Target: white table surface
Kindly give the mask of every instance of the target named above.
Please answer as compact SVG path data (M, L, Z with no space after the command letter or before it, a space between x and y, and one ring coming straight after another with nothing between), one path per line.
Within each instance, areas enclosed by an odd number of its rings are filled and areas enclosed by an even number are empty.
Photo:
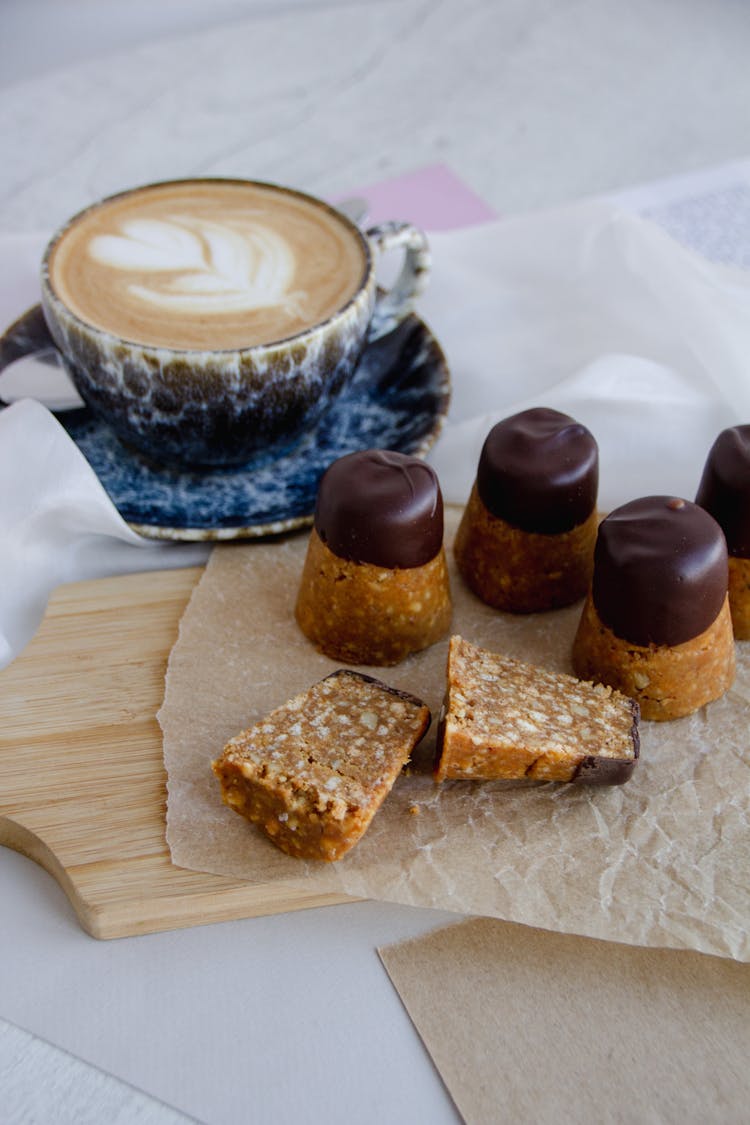
M737 0L383 0L376 2L305 0L160 0L4 0L0 14L0 231L47 231L92 199L136 183L196 173L275 179L328 196L430 164L447 163L498 211L525 211L747 156L750 95L750 6ZM83 934L55 881L28 860L0 848L0 1118L4 1122L172 1122L186 1114L210 1121L449 1122L457 1115L375 954L376 946L427 931L449 915L367 903L100 944ZM227 1005L231 1055L245 1060L240 1074L222 1070L223 1044L203 1040L199 1009L192 1027L169 1026L170 995L192 987L216 960L233 967L228 987L207 1003ZM20 1030L41 1028L65 1053ZM54 931L56 961L40 957ZM207 1059L215 1065L213 1087L206 1079Z

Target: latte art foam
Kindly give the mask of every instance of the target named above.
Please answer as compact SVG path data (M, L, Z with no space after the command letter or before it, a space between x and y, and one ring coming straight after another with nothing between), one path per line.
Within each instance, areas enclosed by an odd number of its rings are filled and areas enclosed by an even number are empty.
M153 186L115 198L85 213L65 231L50 260L52 286L78 318L130 341L181 348L229 348L284 339L328 318L348 301L360 287L365 271L365 255L358 238L334 212L302 196L265 186L224 181L197 181Z
M150 284L130 283L127 290L137 299L168 309L206 313L276 307L281 311L298 311L305 294L290 294L295 274L295 252L281 235L262 223L223 224L180 215L164 220L134 220L123 224L120 235L98 235L89 244L88 253L95 261L112 269L138 273L152 271L158 275Z

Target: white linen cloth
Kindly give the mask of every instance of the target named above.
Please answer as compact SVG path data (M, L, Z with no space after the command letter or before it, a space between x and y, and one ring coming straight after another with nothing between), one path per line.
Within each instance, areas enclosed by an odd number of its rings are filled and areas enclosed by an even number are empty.
M707 451L717 433L727 425L750 421L750 273L709 263L677 243L653 224L601 202L587 203L432 235L433 275L418 308L446 353L453 380L453 399L447 425L430 455L448 502L466 502L483 440L495 421L527 406L544 404L570 413L594 432L601 454L600 509L605 510L647 493L672 493L693 499ZM152 543L136 535L119 516L88 464L50 411L26 399L0 414L0 667L13 659L33 635L56 584L106 574L197 563L206 557L205 545ZM6 325L37 299L36 274L44 238L13 236L0 240L0 317Z
M493 423L517 410L539 404L568 412L590 428L600 446L600 509L605 511L640 495L671 492L693 500L710 443L724 426L750 421L750 272L711 263L681 246L652 223L604 203L588 202L546 213L525 216L434 238L435 278L420 307L446 350L454 377L454 397L448 426L431 456L448 501L466 502L484 437Z

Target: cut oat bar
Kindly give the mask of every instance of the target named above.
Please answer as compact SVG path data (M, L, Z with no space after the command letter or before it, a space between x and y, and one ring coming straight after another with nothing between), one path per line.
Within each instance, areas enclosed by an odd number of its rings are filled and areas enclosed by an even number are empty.
M261 722L232 738L212 767L221 784L224 803L259 826L278 847L294 857L332 861L340 858L361 838L430 723L430 711L422 701L366 675L340 669L267 715Z
M452 636L449 650L447 694L439 729L434 779L574 781L592 784L621 784L630 778L639 755L638 704L609 687L588 683L479 648L460 637Z

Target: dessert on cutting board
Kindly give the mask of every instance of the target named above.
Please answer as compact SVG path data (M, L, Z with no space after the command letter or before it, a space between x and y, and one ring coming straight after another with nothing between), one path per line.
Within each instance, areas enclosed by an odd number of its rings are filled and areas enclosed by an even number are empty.
M456 536L454 551L460 574L470 589L485 603L497 609L517 613L544 611L569 605L585 595L591 578L597 525L598 447L590 431L571 417L549 408L532 408L503 420L491 429L481 451L475 481Z
M410 654L425 649L447 633L450 625L452 606L443 539L443 501L436 473L424 461L395 452L375 449L347 455L332 463L319 484L314 520L294 613L302 631L324 654L343 663L382 666L397 664Z
M548 670L481 647L455 634L449 642L444 705L437 734L433 779L550 781L616 786L630 779L640 756L639 719L677 719L720 697L732 683L735 667L734 639L750 636L750 426L736 426L720 434L708 458L695 504L674 496L646 496L623 505L597 524L598 450L590 431L565 414L540 408L506 418L488 433L456 538L455 553L461 579L486 605L514 613L538 612L584 600L572 651L574 676ZM437 475L423 461L387 450L369 450L339 458L321 480L295 611L300 630L327 656L347 664L394 665L442 639L450 629L452 606L443 539L443 502ZM232 739L212 765L227 805L260 827L277 846L292 856L336 861L360 840L431 722L428 707L416 697L349 669L339 669Z
M632 501L609 513L599 528L591 590L587 596L573 646L573 667L579 678L606 683L638 701L645 720L669 720L685 716L724 694L734 681L735 653L728 599L728 567L726 541L720 526L703 508L677 497L651 496Z
M750 640L750 425L739 425L722 430L709 452L696 497L696 503L707 510L721 526L726 538L729 557L729 602L735 638L739 640Z

